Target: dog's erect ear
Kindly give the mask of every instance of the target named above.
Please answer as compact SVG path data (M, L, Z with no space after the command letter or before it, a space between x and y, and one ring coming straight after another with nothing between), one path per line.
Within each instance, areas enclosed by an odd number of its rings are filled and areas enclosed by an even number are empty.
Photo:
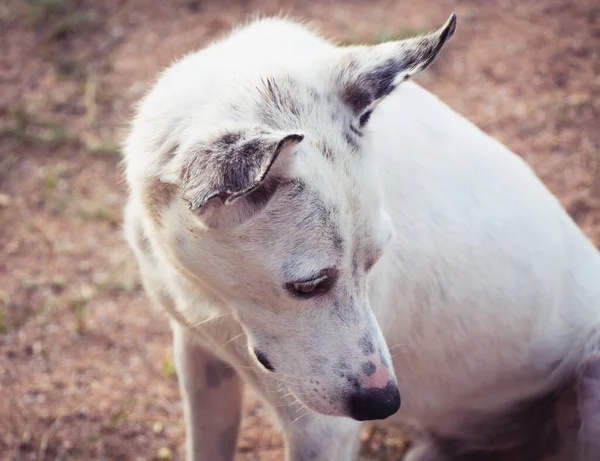
M188 202L192 211L209 227L220 227L237 223L246 219L264 202L265 194L261 194L262 199L250 200L237 200L253 197L258 189L266 183L267 175L279 158L292 146L302 141L304 135L300 133L288 133L253 127L235 129L220 133L209 140L193 147L192 151L187 156L181 171L181 179L185 198Z
M600 342L593 347L589 348L585 356L579 375L578 400L578 404L581 423L579 435L579 448L578 461L595 461L600 460Z
M336 85L340 86L340 95L343 101L351 107L355 114L359 115L370 108L372 104L390 93L398 84L426 68L435 58L444 44L454 33L456 26L456 17L453 13L444 26L430 34L405 40L389 42L371 46L362 46L350 47L344 50L341 60L335 72Z

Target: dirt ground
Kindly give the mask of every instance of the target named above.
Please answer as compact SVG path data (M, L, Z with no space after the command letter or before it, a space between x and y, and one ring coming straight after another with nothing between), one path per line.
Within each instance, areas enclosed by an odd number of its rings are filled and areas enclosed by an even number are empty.
M150 310L139 284L133 259L124 243L121 230L124 189L119 168L118 144L134 101L142 95L157 71L181 54L198 47L253 13L273 14L284 11L315 22L327 36L345 42L373 42L422 32L441 25L453 10L459 15L458 31L435 64L417 80L527 160L595 243L600 245L600 3L596 0L550 0L324 1L318 2L265 0L156 2L139 0L5 0L0 3L0 30L3 43L0 64L0 460L121 460L184 459L182 411L171 356L170 335L163 316ZM264 410L249 396L237 460L282 460L281 439L267 420ZM366 428L361 457L371 461L400 459L404 442L400 435Z

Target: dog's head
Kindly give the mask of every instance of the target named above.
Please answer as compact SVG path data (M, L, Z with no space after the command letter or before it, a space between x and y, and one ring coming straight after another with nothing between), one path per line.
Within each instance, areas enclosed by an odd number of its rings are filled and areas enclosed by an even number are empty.
M368 302L367 281L370 270L382 255L393 233L382 203L369 146L368 120L377 103L407 78L429 65L456 27L454 15L440 30L427 36L373 46L325 47L321 55L247 84L239 83L226 94L214 94L215 103L192 108L193 94L173 96L177 68L164 78L172 80L150 93L135 123L127 148L127 168L132 189L159 238L160 251L199 293L219 299L232 310L247 334L250 351L266 372L278 374L297 398L308 407L325 414L350 416L360 420L385 418L399 409L400 399L389 351Z

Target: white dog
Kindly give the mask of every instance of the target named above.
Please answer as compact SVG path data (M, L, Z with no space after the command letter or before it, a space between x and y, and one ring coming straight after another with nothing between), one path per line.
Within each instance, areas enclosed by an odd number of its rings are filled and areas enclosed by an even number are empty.
M124 149L130 196L126 212L126 234L137 258L148 295L171 314L176 364L185 406L189 461L232 461L238 432L244 383L255 389L278 418L286 441L286 460L350 461L355 456L360 421L382 419L409 429L416 441L406 458L417 461L599 461L600 453L600 254L522 160L414 83L404 81L429 65L455 30L454 14L439 31L422 37L372 46L337 47L297 23L283 19L262 19L238 29L225 39L183 58L165 71L142 101Z

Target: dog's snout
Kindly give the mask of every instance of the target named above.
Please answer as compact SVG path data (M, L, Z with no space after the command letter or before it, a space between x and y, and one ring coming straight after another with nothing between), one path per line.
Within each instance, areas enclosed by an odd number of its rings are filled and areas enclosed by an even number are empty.
M374 387L360 388L349 396L347 404L349 416L359 421L378 420L384 419L392 415L398 411L400 407L401 401L399 390L397 384L390 380L385 387L381 388Z

